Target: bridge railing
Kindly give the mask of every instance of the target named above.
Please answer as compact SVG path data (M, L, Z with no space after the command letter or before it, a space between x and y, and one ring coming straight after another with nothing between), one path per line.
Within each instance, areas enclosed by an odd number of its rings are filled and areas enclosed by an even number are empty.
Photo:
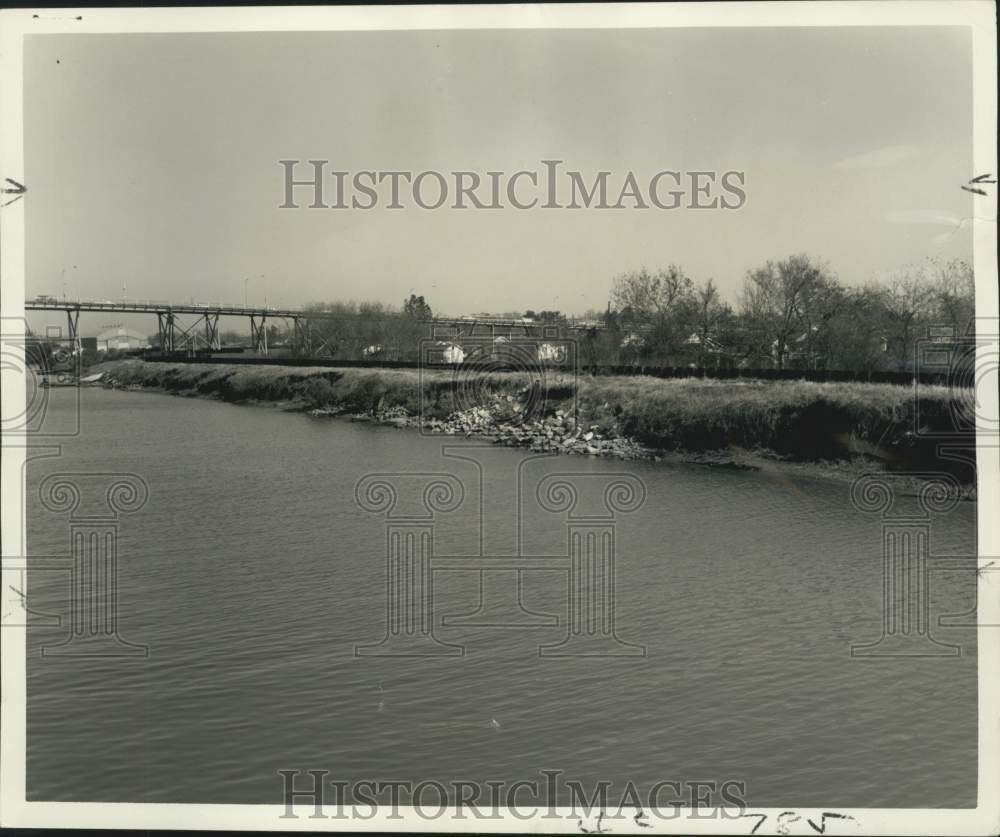
M29 310L129 311L153 313L159 311L181 313L211 313L215 312L243 316L312 316L323 317L322 313L317 313L280 308L211 302L194 302L180 303L158 300L88 300L44 297L25 300L25 308Z
M26 310L89 311L115 311L122 312L192 314L218 314L226 316L269 317L277 319L352 320L354 315L334 312L255 306L246 306L215 302L201 302L175 303L166 301L130 299L120 300L91 300L60 298L44 296L24 301ZM549 327L577 330L604 329L603 324L569 318L561 321L545 321L527 318L512 318L477 316L437 316L421 322L441 325L539 329Z

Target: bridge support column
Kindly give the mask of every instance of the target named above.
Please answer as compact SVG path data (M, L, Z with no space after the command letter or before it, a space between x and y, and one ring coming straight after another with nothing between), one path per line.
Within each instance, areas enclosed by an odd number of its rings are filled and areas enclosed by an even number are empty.
M254 350L265 356L268 356L266 315L261 315L258 324L256 315L250 315L251 336L251 340Z
M293 350L296 355L301 356L307 356L312 354L312 345L310 325L308 318L297 317L293 317Z
M69 339L73 345L73 350L74 354L79 354L81 347L79 335L78 324L80 309L77 308L73 309L67 309L66 313L68 322L68 335Z
M158 332L161 351L169 353L175 351L175 315L171 312L157 312L158 324Z
M211 350L217 350L221 348L218 330L218 313L204 314L205 330L205 340L207 348Z

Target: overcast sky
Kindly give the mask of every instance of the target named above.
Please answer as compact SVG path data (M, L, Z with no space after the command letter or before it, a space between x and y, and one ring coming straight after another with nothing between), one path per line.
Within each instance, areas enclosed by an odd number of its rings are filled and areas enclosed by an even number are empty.
M628 269L679 263L696 281L712 277L733 302L747 268L800 251L826 260L845 282L854 283L926 256L971 257L971 230L957 221L970 215L972 196L958 187L972 176L971 39L965 28L847 28L583 30L28 36L25 49L25 133L28 294L67 294L91 298L134 298L241 302L245 277L249 302L294 306L320 300L369 299L398 304L411 292L424 294L435 310L451 314L553 308L573 313L605 306L612 277ZM540 160L553 158L587 174L705 169L746 171L747 204L739 211L645 210L421 210L284 210L281 159L326 159L339 170L541 170Z

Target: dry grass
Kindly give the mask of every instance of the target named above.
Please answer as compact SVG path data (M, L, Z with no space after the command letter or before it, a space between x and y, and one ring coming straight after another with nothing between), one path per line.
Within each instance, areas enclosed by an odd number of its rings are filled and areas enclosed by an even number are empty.
M687 379L666 380L641 378L590 379L579 390L581 411L604 422L616 421L620 431L650 445L691 450L712 450L728 447L759 448L803 458L830 457L860 441L866 447L896 448L914 434L916 417L914 392L910 387L880 384L791 381L706 381ZM948 389L938 387L921 389L921 419L950 421Z
M662 379L647 377L584 377L577 381L569 375L553 373L545 379L544 410L578 410L580 420L658 448L708 452L732 447L763 450L798 459L835 459L863 452L887 458L922 459L926 454L916 433L915 393L911 387L885 384L734 380ZM106 371L120 381L174 392L217 397L230 402L282 402L305 409L320 408L369 413L395 407L436 419L503 393L523 397L532 380L526 373L425 371L339 368L145 363L136 359L106 363L93 371ZM950 391L943 387L921 387L920 421L932 427L951 427Z

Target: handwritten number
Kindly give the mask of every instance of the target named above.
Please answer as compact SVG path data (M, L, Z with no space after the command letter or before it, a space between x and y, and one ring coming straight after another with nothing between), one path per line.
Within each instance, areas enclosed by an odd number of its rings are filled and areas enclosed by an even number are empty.
M833 820L853 821L857 827L857 821L852 816L831 812L823 812L819 819L819 825L811 819L805 820L817 834L825 834L828 821ZM795 823L801 821L802 817L794 811L785 811L777 816L775 826L775 833L781 835L789 835L790 826ZM755 835L768 819L768 815L760 814L740 814L741 817L757 818L757 822L748 834Z
M748 833L752 834L756 834L758 830L764 823L767 819L767 815L759 814L740 814L741 818L744 817L759 817L758 822L754 825L753 829Z

